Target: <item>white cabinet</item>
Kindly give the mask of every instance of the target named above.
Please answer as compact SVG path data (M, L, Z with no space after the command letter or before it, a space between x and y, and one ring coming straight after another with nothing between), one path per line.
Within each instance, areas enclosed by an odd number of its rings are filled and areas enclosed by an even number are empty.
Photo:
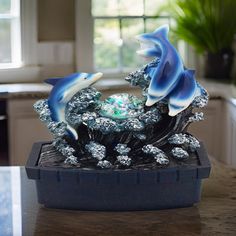
M231 116L230 122L229 125L230 131L229 135L230 139L229 138L230 145L229 143L230 147L229 151L230 157L229 155L229 160L232 165L232 166L236 167L236 118L235 116Z
M191 124L188 131L198 138L199 139L203 141L206 146L208 153L213 156L219 160L223 159L222 158L221 152L222 148L221 149L222 145L221 138L223 125L222 121L223 119L222 114L223 104L223 100L219 99L214 99L216 100L210 100L208 105L204 110L203 108L204 116L204 121L197 122Z
M36 113L33 109L33 105L36 100L34 99L8 99L8 127L9 149L10 165L25 165L27 160L33 143L39 141L44 141L51 140L52 138L49 132L42 122L38 119L38 115Z
M230 102L226 102L226 115L227 113L226 119L225 134L223 142L224 144L223 153L224 151L226 163L231 165L234 167L236 167L236 106Z
M230 165L233 167L236 167L236 105L225 99L219 99L217 100L211 100L205 110L204 109L205 120L197 123L192 124L189 129L189 132L193 134L205 143L208 153L220 161Z

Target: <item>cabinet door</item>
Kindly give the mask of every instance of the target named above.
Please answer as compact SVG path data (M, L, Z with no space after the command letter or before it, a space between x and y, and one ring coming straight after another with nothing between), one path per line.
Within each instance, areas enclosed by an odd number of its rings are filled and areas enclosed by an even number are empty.
M233 166L234 167L236 167L236 109L235 105L231 104L228 104L228 112L227 127L227 131L226 144L228 157L227 160L227 164L229 164Z
M33 109L33 105L36 100L34 99L23 99L19 100L9 100L8 105L8 119L9 141L9 147L10 165L25 165L32 147L33 143L39 141L47 141L52 139L51 135L48 130L46 126L38 119L38 115L36 113Z
M206 146L208 153L213 156L219 160L221 159L221 144L220 140L221 134L221 128L222 126L220 122L221 122L221 117L222 101L220 100L210 100L208 105L207 108L203 110L204 114L204 121L202 121L195 123L191 124L189 128L189 132L196 136L196 137L202 141L203 141Z

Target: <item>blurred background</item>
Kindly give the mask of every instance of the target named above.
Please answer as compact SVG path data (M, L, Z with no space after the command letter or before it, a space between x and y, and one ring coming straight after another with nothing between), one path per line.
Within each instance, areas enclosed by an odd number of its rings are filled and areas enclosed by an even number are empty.
M141 95L140 91L129 87L123 78L130 72L135 70L141 65L146 64L147 60L140 57L135 53L139 46L134 36L144 32L150 32L163 24L169 24L170 28L169 38L181 55L186 67L196 69L196 78L208 89L210 96L209 106L205 111L205 120L192 126L190 130L206 143L210 155L223 162L236 167L236 96L236 64L235 55L236 41L235 37L236 29L236 0L173 0L169 1L159 0L35 0L0 0L0 165L24 165L28 157L33 142L52 139L50 135L33 110L32 105L36 100L47 97L51 88L49 85L43 84L43 80L49 77L65 76L76 71L82 71L87 72L100 71L104 73L104 79L97 84L97 88L104 92L104 96L122 91Z

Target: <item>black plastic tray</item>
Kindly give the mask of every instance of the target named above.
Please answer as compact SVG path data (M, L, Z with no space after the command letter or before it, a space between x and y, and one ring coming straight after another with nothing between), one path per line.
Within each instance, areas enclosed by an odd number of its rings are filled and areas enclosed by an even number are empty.
M38 202L49 208L59 208L70 209L116 211L139 210L149 210L173 208L192 206L195 203L199 202L201 193L201 179L209 177L210 170L210 163L203 145L197 150L197 154L200 164L195 166L181 166L153 170L81 170L83 169L44 168L37 166L42 146L49 142L40 142L33 145L31 153L26 166L26 171L29 179L34 179L36 182L38 197Z

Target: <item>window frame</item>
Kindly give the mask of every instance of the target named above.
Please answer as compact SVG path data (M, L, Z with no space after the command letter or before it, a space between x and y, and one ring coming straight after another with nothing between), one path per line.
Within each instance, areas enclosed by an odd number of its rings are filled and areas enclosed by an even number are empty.
M75 66L77 71L90 72L95 72L94 61L94 45L93 41L94 31L94 22L92 14L92 0L80 1L82 0L76 0L75 9L76 13L75 15L76 19L75 30ZM129 73L121 72L104 72L103 77L105 79L118 79L123 78ZM86 27L81 27L82 23L80 22L86 22ZM86 55L85 57L82 55Z
M122 23L123 20L127 20L132 19L132 20L136 19L140 19L143 20L144 25L144 33L147 33L146 28L147 30L147 20L152 19L164 19L168 20L168 24L171 25L171 23L170 16L160 16L140 15L118 15L116 16L92 16L93 20L94 23L96 19L97 20L112 20L110 19L117 20L119 23L119 28L120 36L121 40L123 40L122 31L123 28ZM119 47L119 51L118 56L119 60L118 61L118 66L115 68L102 68L100 69L105 73L115 74L120 73L128 73L136 68L127 67L123 66L124 61L123 60L122 54L123 50L122 47ZM100 68L96 68L96 65L93 65L93 66L95 70L99 70ZM95 56L95 49L93 52L94 58ZM94 59L93 57L93 61L94 63Z
M11 58L11 62L4 63L0 62L0 69L20 67L22 59L21 52L21 28L20 9L20 0L9 0L10 2L11 7L9 13L0 13L0 20L9 20L10 22L10 36Z
M0 83L26 82L35 82L39 80L40 71L40 67L38 65L37 51L38 47L37 41L37 0L20 0L20 21L21 35L20 39L21 43L21 64L17 67L10 67L0 68Z

